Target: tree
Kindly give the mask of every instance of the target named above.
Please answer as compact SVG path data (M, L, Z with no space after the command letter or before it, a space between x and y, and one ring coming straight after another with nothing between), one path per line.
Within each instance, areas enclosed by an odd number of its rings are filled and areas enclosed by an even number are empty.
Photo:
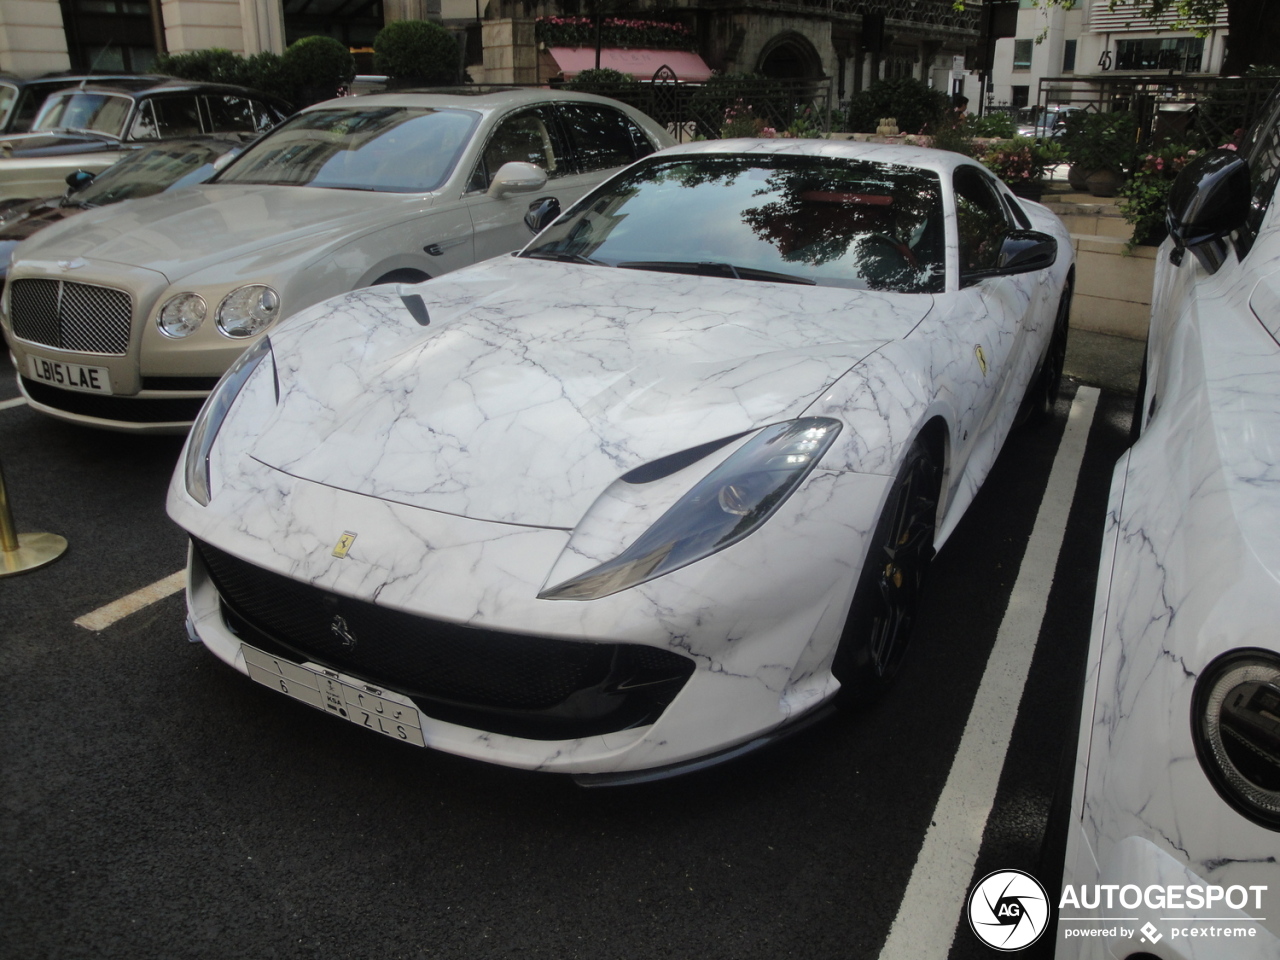
M1280 66L1280 16L1276 15L1275 0L1108 0L1112 9L1132 8L1137 15L1153 20L1171 12L1175 15L1174 27L1204 34L1225 7L1227 13L1228 31L1227 53L1221 71L1224 76L1242 75L1252 66ZM1072 8L1083 0L1036 0L1036 5ZM954 7L963 9L965 0L956 0Z

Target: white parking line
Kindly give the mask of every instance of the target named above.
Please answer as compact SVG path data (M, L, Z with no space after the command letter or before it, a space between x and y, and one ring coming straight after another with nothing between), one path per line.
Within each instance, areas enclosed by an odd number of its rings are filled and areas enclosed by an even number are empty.
M97 609L78 618L73 622L78 626L96 632L105 629L119 620L152 604L168 597L184 588L186 581L186 573L184 569Z
M24 405L27 403L24 397L19 397L0 402L0 410L2 410Z
M1078 388L1010 599L946 783L938 801L895 921L879 957L884 960L944 960L949 954L994 799L1006 753L1040 629L1099 393L1095 387Z

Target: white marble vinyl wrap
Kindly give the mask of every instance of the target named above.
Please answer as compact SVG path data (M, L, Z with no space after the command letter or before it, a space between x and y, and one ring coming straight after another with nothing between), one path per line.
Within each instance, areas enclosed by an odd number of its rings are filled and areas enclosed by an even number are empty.
M1115 471L1089 662L1065 883L1140 882L1116 878L1138 837L1213 885L1269 885L1258 915L1272 935L1262 956L1280 956L1280 833L1252 823L1222 800L1199 765L1191 737L1191 703L1194 684L1208 662L1238 647L1280 648L1280 347L1247 306L1258 277L1280 268L1280 240L1273 226L1242 265L1233 256L1218 274L1208 278L1190 255L1174 270L1162 247L1157 274L1147 399L1156 398L1157 410L1141 439ZM1253 952L1201 955L1253 957Z
M641 769L694 757L750 739L818 705L837 688L829 665L865 551L904 449L927 420L940 416L948 427L951 495L939 543L986 474L1047 341L1069 255L1046 278L1027 274L936 295L883 293L676 275L503 257L415 286L377 288L330 300L294 317L272 335L273 355L252 374L218 436L212 458L213 496L207 508L190 500L179 470L169 492L169 514L193 535L260 566L336 592L438 619L531 634L671 647L693 658L698 669L658 722L642 734L553 743L523 740L427 721L429 746L503 763L571 772ZM736 545L637 587L593 601L537 600L542 587L612 557L762 426L801 416L835 417L843 426L827 456L773 517ZM748 434L664 480L620 486L620 476L657 458L744 432ZM203 608L197 591L192 608L202 639L233 665L239 653L209 598ZM413 320L400 295L421 295L431 318L426 328ZM345 560L330 555L344 530L358 535Z

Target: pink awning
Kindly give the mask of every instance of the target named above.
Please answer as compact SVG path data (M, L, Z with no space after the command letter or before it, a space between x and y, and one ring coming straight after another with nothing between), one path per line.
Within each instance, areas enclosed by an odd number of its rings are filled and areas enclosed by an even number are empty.
M670 67L680 80L700 82L710 78L712 71L698 54L689 51L603 48L600 53L600 67L612 69L632 75L636 80L648 80L664 65ZM583 71L596 68L594 47L581 47L575 48L553 47L548 50L566 78L571 78Z

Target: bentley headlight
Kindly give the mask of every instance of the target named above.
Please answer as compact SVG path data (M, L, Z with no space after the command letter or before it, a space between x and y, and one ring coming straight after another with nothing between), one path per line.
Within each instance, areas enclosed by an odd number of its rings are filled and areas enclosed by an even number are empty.
M1280 830L1280 654L1262 649L1238 649L1211 662L1198 679L1193 700L1193 737L1200 762L1219 793L1241 813L1272 830Z
M161 333L170 338L179 339L188 336L196 331L206 317L207 307L203 298L196 294L187 292L179 294L171 298L163 305L157 318L157 325Z
M248 338L261 333L279 314L279 297L273 289L265 285L251 284L233 290L221 302L217 310L216 319L218 330L230 338Z
M805 418L765 428L701 480L616 558L540 593L540 599L586 600L604 597L681 568L744 539L774 513L813 468L839 434L840 422L825 418Z
M184 471L186 489L191 497L203 505L208 505L211 495L211 484L209 458L214 441L234 402L252 373L263 360L271 356L271 341L265 337L244 352L227 371L212 392L194 422L188 441Z

